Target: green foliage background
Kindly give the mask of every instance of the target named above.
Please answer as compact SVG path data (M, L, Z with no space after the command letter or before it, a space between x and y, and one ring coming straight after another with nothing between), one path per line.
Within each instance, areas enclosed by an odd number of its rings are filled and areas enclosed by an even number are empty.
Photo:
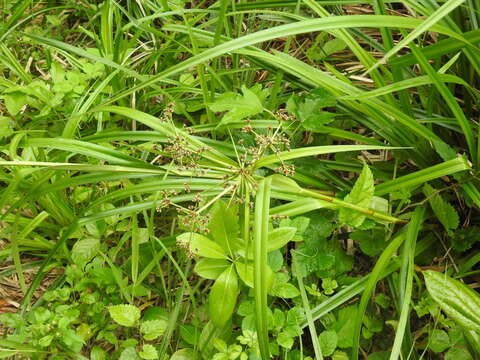
M477 0L417 1L349 0L167 1L1 1L0 7L0 282L6 307L0 309L0 359L213 359L218 360L291 359L480 359L480 324L478 284L478 229L480 148L478 114L480 59L480 4Z

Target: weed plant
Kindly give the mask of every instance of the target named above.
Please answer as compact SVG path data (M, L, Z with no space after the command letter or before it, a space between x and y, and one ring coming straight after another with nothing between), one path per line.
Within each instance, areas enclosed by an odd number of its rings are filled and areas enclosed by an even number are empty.
M480 178L480 151L478 114L480 59L480 2L476 0L416 1L353 0L161 1L3 1L0 5L0 279L0 358L27 359L313 360L480 359L480 298L478 294Z

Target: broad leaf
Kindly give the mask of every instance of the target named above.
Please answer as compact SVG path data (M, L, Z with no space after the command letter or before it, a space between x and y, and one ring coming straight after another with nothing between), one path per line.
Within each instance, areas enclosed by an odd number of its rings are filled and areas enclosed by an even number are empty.
M442 198L440 194L436 193L436 191L433 187L426 183L423 188L423 192L427 198L432 209L438 219L442 224L449 235L453 234L452 230L454 230L458 227L459 223L459 217L457 212L454 207Z
M210 291L209 298L209 310L212 322L218 327L225 325L232 315L236 302L238 290L238 281L234 266L232 265L223 272L215 282Z
M289 334L285 332L280 332L277 337L276 340L278 344L284 348L289 349L291 349L294 343L294 338Z
M260 113L264 110L261 102L257 95L252 91L248 89L243 85L242 88L243 95L237 94L230 92L225 93L218 97L209 107L213 112L221 112L228 111L223 117L218 125L223 125L232 122L239 121L246 118Z
M189 348L185 348L177 351L170 357L170 360L194 360L198 359L198 357L197 352L193 349Z
M4 102L8 112L13 116L17 115L25 104L27 104L27 97L24 93L20 92L11 92L3 96Z
M93 258L97 253L100 247L100 243L99 239L95 238L86 238L77 241L73 246L71 253L72 259L76 265L81 267Z
M272 190L277 190L294 193L300 193L303 189L292 179L283 175L277 174L275 174L270 176L272 180Z
M177 236L177 242L180 246L187 247L192 254L204 257L215 259L226 259L227 255L223 249L216 243L209 239L205 236L197 233L188 232Z
M134 347L128 347L124 349L120 355L119 360L140 360L140 357L138 356L136 351Z
M333 39L324 43L322 35L326 33L321 33L317 38L311 47L307 50L306 54L309 59L314 61L318 61L323 60L333 54L340 51L344 50L347 46L347 45L343 40L339 39Z
M429 337L428 347L433 351L438 353L443 352L448 348L450 347L450 340L448 334L443 330L437 329L433 329Z
M294 298L300 295L299 291L293 284L289 283L275 283L270 291L271 295L283 298Z
M447 352L445 355L444 360L473 360L473 358L469 352L466 348L455 347L451 347Z
M443 311L455 321L467 330L480 331L480 296L473 290L459 281L439 272L428 270L423 273L427 289L430 295Z
M336 114L321 110L324 108L336 105L336 99L324 89L314 89L305 96L301 97L295 95L288 101L287 106L288 111L296 116L297 119L301 121L305 129L311 131L316 131L324 125L330 122L335 118Z
M243 282L248 286L252 288L254 287L253 280L254 272L252 264L246 264L242 262L236 262L235 267L238 275ZM267 275L266 273L266 285L268 290L270 289L274 281L274 274L268 265L266 268Z
M167 327L168 323L167 321L163 320L149 320L145 321L142 321L140 328L140 330L143 334L143 338L148 341L153 340L161 336L165 331Z
M235 262L235 266L237 273L240 278L245 284L251 288L253 288L253 281L254 276L253 271L254 273L253 265L240 262Z
M140 310L136 307L132 305L126 304L110 306L108 308L110 315L115 322L123 326L128 327L133 327L140 318L141 314Z
M345 201L364 208L369 208L372 202L374 191L374 182L373 175L368 166L365 164L361 173L350 193L345 197ZM357 227L361 225L367 216L356 211L346 208L340 208L339 215L340 222L349 225L353 227Z
M387 244L385 240L385 232L380 229L371 229L373 230L358 231L350 233L350 238L358 242L361 250L365 254L369 256L375 256L381 253Z
M210 212L211 219L208 227L211 235L217 244L218 244L224 249L227 254L232 254L235 249L235 240L237 237L239 232L238 217L235 211L232 207L227 207L224 201L217 201L213 206Z
M149 360L153 360L158 359L158 355L157 351L153 345L149 344L144 344L141 351L140 350L139 354L142 359Z
M13 132L13 123L10 118L4 116L0 116L0 140L5 137L6 137L10 136Z
M269 232L267 246L267 253L281 248L287 244L288 242L292 241L295 235L297 229L294 227L280 227Z
M338 337L336 332L332 330L327 330L320 333L319 338L320 347L324 356L331 356L335 350L337 346L338 341Z
M339 310L337 321L333 325L333 329L337 333L338 339L337 347L342 348L347 348L352 347L354 334L354 329L355 325L353 319L355 319L357 315L357 309L354 305L343 308Z
M230 264L228 261L221 259L204 258L199 260L196 264L194 269L195 273L204 278L209 279L215 280L227 269Z

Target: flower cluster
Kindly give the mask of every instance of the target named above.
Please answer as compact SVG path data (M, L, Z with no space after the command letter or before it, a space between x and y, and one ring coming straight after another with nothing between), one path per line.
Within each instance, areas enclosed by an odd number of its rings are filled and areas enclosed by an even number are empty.
M208 226L210 219L210 215L202 215L194 211L190 211L185 215L181 215L178 217L179 221L179 224L182 228L187 229L192 232L199 233L208 234L209 231Z

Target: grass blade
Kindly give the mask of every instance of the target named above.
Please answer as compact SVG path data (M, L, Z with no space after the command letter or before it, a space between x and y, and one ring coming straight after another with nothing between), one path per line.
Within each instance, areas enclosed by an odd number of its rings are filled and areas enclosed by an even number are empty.
M304 309L309 329L316 360L324 360L323 356L315 326L307 296L303 282L302 276L298 274L297 279L301 296Z
M386 182L375 187L375 195L381 196L400 189L416 186L437 178L448 175L454 174L461 171L470 170L471 168L466 159L462 157L460 157L432 166Z
M261 181L256 195L254 219L254 284L255 306L256 322L258 341L262 359L270 359L268 334L267 303L267 276L266 278L268 264L267 263L267 248L269 225L270 191L271 177Z
M409 44L423 33L427 31L434 25L456 8L462 4L466 0L450 0L445 3L428 17L422 24L418 26L411 32L386 53L381 60L380 60L365 73L368 73L375 69L382 64L385 64L388 59L394 55L400 50ZM466 42L466 40L462 39L461 40Z
M410 313L410 307L413 284L415 250L418 234L422 225L425 207L417 207L414 212L411 220L408 226L404 248L404 257L401 270L406 269L406 271L400 271L405 274L405 279L401 278L400 285L400 293L404 295L400 302L402 305L400 316L397 327L392 351L390 356L390 360L397 360L400 356L402 345L405 339L406 328L408 321L408 317Z
M377 283L381 278L393 256L406 238L404 230L392 240L381 254L367 280L358 308L357 316L355 322L352 352L352 360L358 360L359 356L361 330L364 318L368 303L369 302Z

